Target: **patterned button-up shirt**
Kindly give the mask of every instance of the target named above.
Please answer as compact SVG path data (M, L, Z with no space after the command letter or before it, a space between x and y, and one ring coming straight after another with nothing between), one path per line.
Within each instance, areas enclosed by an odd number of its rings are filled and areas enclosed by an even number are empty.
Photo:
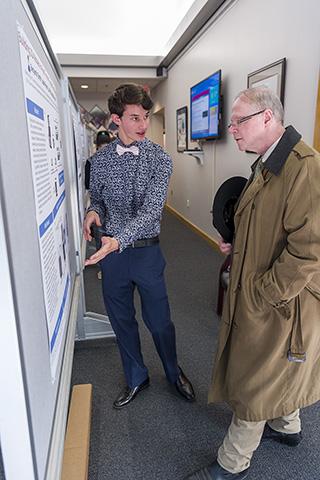
M120 252L134 241L139 239L156 237L160 232L160 224L162 212L166 198L168 185L172 170L172 161L170 156L158 145L147 139L131 144L139 147L139 156L127 151L120 156L116 151L117 144L123 145L120 139L116 139L95 154L92 159L90 181L90 192L91 204L88 210L97 212L107 235L111 235L118 240Z

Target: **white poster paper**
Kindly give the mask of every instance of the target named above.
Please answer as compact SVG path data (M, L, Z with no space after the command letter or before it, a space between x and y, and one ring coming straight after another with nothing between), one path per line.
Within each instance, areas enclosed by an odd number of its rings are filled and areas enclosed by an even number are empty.
M50 354L52 381L55 379L57 367L63 345L62 341L67 321L70 299L70 273L68 228L66 207L64 173L64 166L58 105L55 86L48 73L22 28L18 23L18 34L25 100L25 107L27 120L35 202L41 265L43 290L48 334L48 346Z
M85 196L84 187L84 139L83 128L80 121L80 116L70 101L70 106L72 121L75 145L76 162L77 174L78 196L79 208L79 223L81 227L81 231L82 233L83 222L85 214L84 207L84 200Z

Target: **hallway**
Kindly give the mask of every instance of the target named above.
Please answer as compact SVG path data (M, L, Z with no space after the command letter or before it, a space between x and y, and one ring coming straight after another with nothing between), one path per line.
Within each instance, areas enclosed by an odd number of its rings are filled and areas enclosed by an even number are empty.
M89 464L89 480L181 480L189 473L213 460L230 422L231 413L226 405L207 405L207 394L219 321L214 312L217 294L217 279L222 257L203 240L170 214L165 212L162 226L161 243L167 262L166 276L172 316L176 326L179 362L193 383L197 394L197 403L189 404L177 397L167 382L148 331L141 323L141 333L142 349L151 380L151 387L140 394L131 405L119 411L112 409L112 402L124 383L117 346L113 340L98 340L76 345L73 369L72 383L93 383L93 400L90 455ZM320 435L319 427L313 423L319 416L320 406L316 404L302 412L304 440L296 450L269 441L262 444L255 455L250 474L250 480L291 480L293 472L299 472L299 479L314 480L320 478L320 468L317 460ZM88 309L104 313L96 267L86 268L86 284ZM137 315L140 321L140 312L137 304Z

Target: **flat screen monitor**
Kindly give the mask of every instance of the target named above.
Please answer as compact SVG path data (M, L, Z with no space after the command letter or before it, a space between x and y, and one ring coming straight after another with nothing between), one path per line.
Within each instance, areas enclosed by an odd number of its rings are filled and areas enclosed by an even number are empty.
M205 79L193 86L190 90L191 122L191 129L190 136L192 140L211 140L219 138L221 133L221 70L217 71Z

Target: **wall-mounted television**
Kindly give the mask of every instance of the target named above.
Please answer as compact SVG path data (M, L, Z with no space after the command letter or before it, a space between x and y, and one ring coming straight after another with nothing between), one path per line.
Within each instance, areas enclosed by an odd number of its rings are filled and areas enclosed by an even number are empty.
M219 138L221 134L221 70L219 70L208 77L190 88L190 110L191 114L190 129L191 129L190 136L191 140L211 140Z

